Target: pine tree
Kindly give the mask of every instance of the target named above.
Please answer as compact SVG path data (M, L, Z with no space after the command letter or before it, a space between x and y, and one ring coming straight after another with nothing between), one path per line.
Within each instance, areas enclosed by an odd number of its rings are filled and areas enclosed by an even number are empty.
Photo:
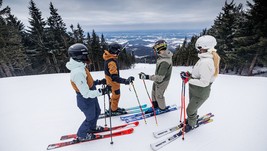
M1 12L0 31L0 41L1 45L0 50L0 77L13 76L21 75L25 75L27 71L26 68L29 69L30 63L29 65L28 59L25 53L24 48L21 43L21 34L24 26L15 16L10 13L11 11L9 7L6 7L4 10L0 11ZM2 17L5 16L7 17Z
M7 63L9 58L7 57L5 47L8 42L7 41L8 31L7 22L4 16L10 14L10 9L8 6L3 9L0 9L0 73L0 77L3 77L12 76L12 72L8 66L8 64ZM2 0L0 0L0 8L2 7Z
M31 58L33 64L33 68L37 70L37 73L49 73L56 72L50 60L49 55L49 50L48 46L49 44L47 40L45 28L46 23L45 22L43 17L42 19L42 14L40 10L36 7L36 4L32 1L34 0L30 0L29 5L30 3L29 9L31 18L29 18L29 20L30 26L28 31L29 33L29 37L30 45L28 45L28 53Z
M10 33L8 49L10 54L9 57L11 59L9 59L12 64L12 66L14 70L15 75L24 75L28 73L32 74L32 70L30 62L26 54L25 48L24 47L22 43L22 37L24 33L24 27L23 23L19 20L13 15L9 14L9 15L7 18L7 23L9 30L8 32Z
M79 25L81 24L77 24L77 28L76 32L77 36L77 42L79 43L83 43L84 41L84 32L81 26Z
M267 65L266 57L267 59L267 34L266 36L267 30L267 9L266 2L262 0L253 0L254 4L247 2L247 3L250 8L250 9L247 14L248 24L247 22L248 27L252 27L250 31L250 35L247 36L246 41L254 41L252 42L247 44L244 50L245 52L250 54L249 60L247 61L251 62L250 66L249 64L248 75L252 75L253 68L254 68L257 62L260 63Z
M61 17L57 12L58 11L53 5L51 1L50 4L50 8L49 6L50 12L50 16L47 21L48 29L47 28L48 33L47 38L48 38L49 46L50 53L53 61L53 63L57 72L66 72L65 63L66 63L68 59L67 54L67 50L68 44L67 39L69 39L69 38L66 32L66 26Z
M210 34L214 36L217 40L217 45L216 47L221 58L221 63L224 67L224 72L228 72L229 68L233 70L236 65L236 59L234 41L236 28L236 23L239 17L240 12L242 8L242 5L235 6L237 5L233 1L228 4L226 0L224 8L222 8L223 12L222 11L216 19L215 18L214 24L210 30L209 31Z
M125 45L119 55L118 60L120 69L128 69L135 63L134 59L135 60L134 56L130 53L127 53L127 52Z
M96 34L94 30L92 32L92 38L91 45L92 53L94 58L92 59L93 65L95 71L99 71L99 70L103 69L103 63L102 59L103 60L102 56L104 52L101 49L99 36Z
M252 28L252 27L247 24L248 21L246 17L245 16L245 12L243 11L241 11L238 20L234 23L236 23L235 35L234 40L235 51L233 52L232 56L234 56L236 69L235 73L241 75L246 67L247 69L248 63L249 53L246 53L245 49L244 49L250 42L246 40L250 34L249 30L250 32Z

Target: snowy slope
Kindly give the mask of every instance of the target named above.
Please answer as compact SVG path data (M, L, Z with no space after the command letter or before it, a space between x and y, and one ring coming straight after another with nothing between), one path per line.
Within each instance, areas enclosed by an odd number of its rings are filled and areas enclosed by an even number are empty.
M5 78L0 79L0 150L3 151L45 151L48 144L58 142L61 135L76 132L79 126L84 119L84 115L79 110L76 106L75 94L69 82L69 74L52 74L50 75L29 76ZM211 96L199 110L200 115L210 112L215 113L214 122L185 135L185 141L179 138L167 146L163 147L160 151L182 150L185 151L235 151L239 150L246 151L267 151L267 133L266 129L267 125L266 117L267 97L266 89L267 85L267 78L261 77L248 77L220 75L212 86ZM158 141L153 137L152 132L178 124L180 110L157 116L159 125L156 126L154 117L147 119L147 125L141 120L139 126L135 128L134 133L128 136L116 137L113 138L114 144L110 146L110 139L101 140L57 149L54 151L95 151L151 151L149 144ZM141 103L150 103L144 88L142 81L138 79L138 73L142 71L148 74L154 74L155 65L143 64L137 64L132 70L121 70L121 76L126 78L131 75L135 76L136 80L134 83ZM168 104L175 104L180 105L181 80L178 74L182 71L191 70L191 67L174 67L170 84L165 95ZM121 94L120 107L127 107L138 105L133 89L129 90L129 86L121 85ZM93 79L102 79L104 76L104 72L92 72ZM114 126L123 123L117 116L111 119ZM152 82L146 81L149 90L151 92ZM99 97L99 102L103 110L103 97ZM102 118L97 124L104 125L105 121Z

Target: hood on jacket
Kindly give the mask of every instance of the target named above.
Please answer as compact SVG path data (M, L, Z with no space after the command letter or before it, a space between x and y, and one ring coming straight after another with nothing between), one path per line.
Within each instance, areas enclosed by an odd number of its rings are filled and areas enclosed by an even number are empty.
M172 58L173 54L171 51L167 50L163 51L163 53L157 55L161 58Z
M86 64L85 63L76 61L71 58L70 57L70 61L66 63L66 65L67 69L72 70L79 68L85 68Z
M118 57L116 54L112 54L110 53L106 50L104 50L103 57L104 60L115 59L119 58Z

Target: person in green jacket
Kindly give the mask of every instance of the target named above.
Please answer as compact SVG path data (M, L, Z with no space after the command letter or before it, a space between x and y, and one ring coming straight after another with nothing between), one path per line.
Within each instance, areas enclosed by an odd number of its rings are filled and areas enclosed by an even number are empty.
M154 108L158 108L161 110L165 110L166 108L166 104L164 95L165 91L167 88L171 77L172 69L172 57L173 55L171 51L167 50L167 42L164 40L159 40L154 44L153 49L157 55L158 56L156 64L156 68L155 73L154 75L148 75L143 72L139 73L139 78L143 80L151 80L155 82L153 82L152 93L152 103Z

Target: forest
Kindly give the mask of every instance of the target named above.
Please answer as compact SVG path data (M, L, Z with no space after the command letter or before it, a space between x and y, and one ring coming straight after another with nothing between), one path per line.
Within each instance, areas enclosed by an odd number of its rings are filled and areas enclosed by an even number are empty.
M194 45L198 37L207 34L212 35L217 39L217 44L216 49L221 58L220 69L220 73L227 73L232 72L239 75L253 76L253 70L256 66L261 67L267 67L267 10L266 3L262 0L253 0L253 4L247 1L248 10L243 10L242 4L236 4L232 1L228 3L226 1L222 10L219 14L214 21L214 23L210 29L204 29L199 35L192 36L190 40L186 38L181 46L177 47L173 59L174 65L179 65L190 66L195 64L198 59Z
M65 66L66 62L69 61L68 51L68 47L75 43L84 43L88 48L91 63L89 67L91 71L98 71L103 69L103 60L102 56L108 45L105 40L104 35L98 36L94 30L93 30L91 34L85 33L79 23L75 26L71 24L70 27L71 31L67 31L67 27L62 18L58 13L58 10L53 5L51 1L49 7L50 15L46 21L42 16L42 13L33 0L29 0L29 15L30 13L29 22L30 26L26 30L24 25L16 16L12 15L10 7L1 8L3 0L0 0L0 77L6 77L28 75L56 73L65 73L69 72ZM134 62L134 57L125 50L121 52L121 53L118 59L120 63L120 68L123 69L130 68Z
M2 7L3 0L0 0L0 78L5 77L42 74L57 73L65 73L69 72L64 65L69 59L67 51L69 46L75 43L82 43L86 45L90 54L90 58L92 63L89 67L91 71L98 71L103 70L103 61L102 56L108 45L103 34L97 35L94 30L90 33L84 31L79 23L70 25L70 31L67 31L67 27L57 10L51 1L49 5L50 16L46 20L42 17L42 13L33 0L30 0L28 9L30 15L29 20L30 26L26 29L23 23L17 17L13 15L10 6ZM267 67L267 12L266 3L262 0L253 0L254 3L246 2L248 9L244 10L242 4L237 4L233 1L225 3L222 10L215 19L213 25L208 29L203 29L199 35L192 36L191 39L185 38L184 42L175 49L172 63L176 66L191 66L195 64L198 59L194 44L199 36L207 34L213 35L217 40L217 44L216 49L221 58L220 71L221 74L232 72L236 74L252 76L253 70L256 66L261 67ZM124 69L131 68L135 62L135 57L130 53L125 50L119 56L120 69Z

